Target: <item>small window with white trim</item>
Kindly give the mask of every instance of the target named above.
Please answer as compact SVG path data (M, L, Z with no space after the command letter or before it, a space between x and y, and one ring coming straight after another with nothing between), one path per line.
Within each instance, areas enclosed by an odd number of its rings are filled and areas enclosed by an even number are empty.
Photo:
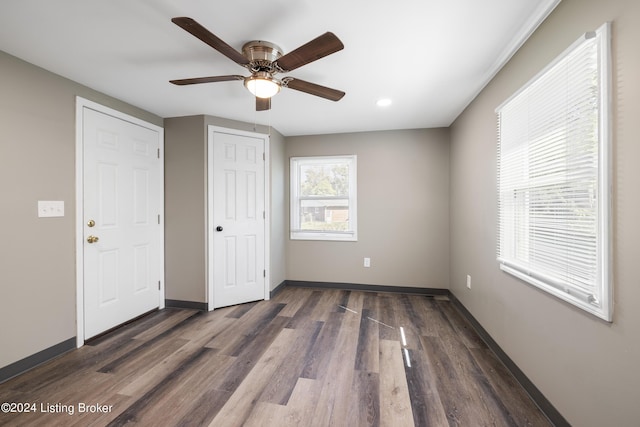
M587 33L496 110L498 123L498 208L499 218L498 259L501 269L582 309L608 321L612 320L612 282L610 278L610 100L611 72L609 23L595 31Z
M292 157L290 161L290 238L297 240L357 241L356 162L356 155L337 156Z

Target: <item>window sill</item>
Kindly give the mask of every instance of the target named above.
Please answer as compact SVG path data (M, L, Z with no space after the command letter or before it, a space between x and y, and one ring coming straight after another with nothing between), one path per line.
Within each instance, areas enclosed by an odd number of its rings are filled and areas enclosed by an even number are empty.
M353 242L357 241L357 235L354 233L343 233L339 234L335 233L313 232L290 232L290 239L293 240L320 241L349 241Z

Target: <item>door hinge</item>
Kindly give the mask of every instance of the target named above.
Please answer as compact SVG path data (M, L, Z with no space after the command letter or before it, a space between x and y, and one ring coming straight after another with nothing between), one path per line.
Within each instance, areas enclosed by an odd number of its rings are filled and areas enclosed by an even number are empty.
M266 154L267 153L263 152L263 161L266 161Z
M158 281L158 290L161 290L161 281Z
M267 278L266 277L266 270L263 270L263 277Z
M160 214L158 214L157 217L158 224L162 223L160 221Z
M263 219L266 219L266 211L263 211Z
M160 150L158 147L157 152L157 158L160 159Z

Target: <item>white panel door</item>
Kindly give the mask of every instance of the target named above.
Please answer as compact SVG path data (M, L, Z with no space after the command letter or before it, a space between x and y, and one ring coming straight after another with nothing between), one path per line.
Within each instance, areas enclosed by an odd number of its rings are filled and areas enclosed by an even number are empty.
M160 294L159 285L162 275L162 235L159 215L162 211L162 181L158 131L98 112L86 107L83 113L83 207L84 216L83 235L84 252L83 256L84 308L84 339L90 338L158 307Z
M265 136L259 135L235 134L211 130L209 139L210 161L210 207L211 211L209 224L212 253L210 264L213 287L213 308L222 307L252 301L265 299L265 193L264 168Z

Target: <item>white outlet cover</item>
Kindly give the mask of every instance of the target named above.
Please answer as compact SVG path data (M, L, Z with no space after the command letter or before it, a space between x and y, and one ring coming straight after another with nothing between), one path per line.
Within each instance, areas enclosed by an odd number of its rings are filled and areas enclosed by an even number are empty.
M64 217L64 201L38 201L38 217Z

